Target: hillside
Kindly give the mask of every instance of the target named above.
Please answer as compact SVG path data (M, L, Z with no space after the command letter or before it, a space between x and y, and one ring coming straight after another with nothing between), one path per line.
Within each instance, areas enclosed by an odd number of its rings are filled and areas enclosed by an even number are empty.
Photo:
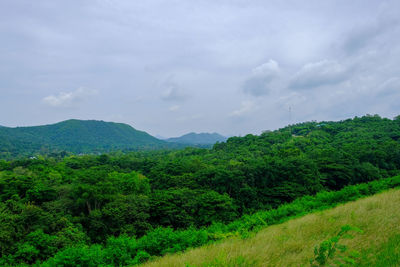
M137 130L126 124L100 121L90 120L86 121L80 120L69 120L58 123L49 125L28 127L18 127L14 128L4 127L0 128L0 153L10 153L11 155L28 154L49 151L65 151L77 153L91 153L111 151L119 149L124 150L129 150L143 148L167 147L167 143L153 137L145 132Z
M192 132L179 137L177 137L165 139L165 141L170 142L183 144L202 145L211 145L216 143L217 142L223 142L227 140L227 138L217 133L196 133Z
M233 137L222 143L216 143L211 149L187 148L180 150L156 150L96 155L76 155L23 158L9 161L0 160L0 246L1 254L0 265L20 265L38 262L52 266L90 266L113 265L122 266L141 263L155 257L182 251L235 236L249 237L263 226L278 224L297 216L329 208L400 185L400 124L400 119L388 119L377 116L364 116L337 122L305 122L255 136Z
M354 233L355 238L342 241L349 249L358 251L361 255L357 260L356 266L400 266L400 213L398 209L400 202L400 190L391 190L367 198L348 203L326 211L314 213L300 218L294 219L279 225L270 226L259 232L254 236L247 239L233 238L222 242L191 250L183 254L177 255L168 255L155 261L143 265L144 267L163 266L169 267L188 266L213 266L218 267L227 266L309 266L309 259L313 258L314 247L318 245L323 241L336 235L343 225L347 224L361 229L363 233Z

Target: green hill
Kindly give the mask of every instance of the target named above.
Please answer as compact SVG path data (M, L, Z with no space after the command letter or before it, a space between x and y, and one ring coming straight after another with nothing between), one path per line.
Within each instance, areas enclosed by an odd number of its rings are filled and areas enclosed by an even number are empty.
M400 213L398 208L400 204L400 190L392 190L369 197L345 204L332 209L307 215L303 217L291 220L281 224L267 227L248 239L231 238L220 243L216 243L199 248L190 250L183 254L168 255L142 266L149 267L176 267L199 266L203 267L254 266L310 266L310 259L314 258L314 247L318 246L324 241L336 236L343 225L349 225L361 229L363 233L350 233L355 237L351 239L343 239L339 243L346 246L349 252L344 254L351 254L353 250L358 254L353 265L349 264L343 266L379 266L383 267L400 266ZM342 265L329 265L339 258L340 252L325 266L340 266Z
M105 152L115 150L133 150L138 149L168 147L168 143L158 139L142 131L139 131L126 124L100 121L90 120L69 120L58 123L49 125L28 127L18 127L14 128L4 127L0 128L0 153L8 153L12 155L27 155L35 153L50 151L66 151L76 153L92 153Z
M250 238L259 230L286 222L294 218L332 208L340 204L375 194L388 189L400 186L400 128L400 118L390 119L367 115L363 117L336 122L307 122L293 125L257 136L231 137L226 142L214 144L212 149L187 148L180 150L157 150L142 152L60 156L22 158L10 161L0 160L0 265L42 264L48 266L123 266L141 263L172 253L179 253L192 248L224 242L229 239ZM250 257L232 254L234 258L213 258L211 253L206 262L187 262L192 265L233 266L246 266ZM305 240L304 250L312 256L314 246L332 237L344 224L333 225L337 217L331 217L333 228L324 234L319 233L311 245ZM291 253L304 253L296 244L291 251L290 244L299 238L281 237L289 243L287 250ZM385 217L373 216L384 223L377 232L384 232L386 227ZM390 250L396 249L389 241L393 237L388 237L388 243L380 244ZM349 223L367 232L368 228L361 224ZM390 256L397 254L381 249ZM269 266L281 266L272 262ZM391 209L387 214L396 214Z
M216 143L217 142L223 142L227 140L227 138L217 133L196 133L192 132L184 135L180 137L169 138L164 141L170 142L183 144L204 145L211 145Z

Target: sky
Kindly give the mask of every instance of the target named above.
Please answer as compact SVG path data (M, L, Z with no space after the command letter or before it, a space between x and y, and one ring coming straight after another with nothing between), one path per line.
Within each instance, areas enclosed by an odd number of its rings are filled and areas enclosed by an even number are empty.
M392 118L400 114L400 1L368 0L306 0L251 0L150 0L142 1L120 0L0 0L0 125L13 127L49 124L73 118L122 122L154 135L166 137L177 136L190 132L216 132L228 136L260 133L266 130L272 130L294 123L315 120L339 120L371 114Z

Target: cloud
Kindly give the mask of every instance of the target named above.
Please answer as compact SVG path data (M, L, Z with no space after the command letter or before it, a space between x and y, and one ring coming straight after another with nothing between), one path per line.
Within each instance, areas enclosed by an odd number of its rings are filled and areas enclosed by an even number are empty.
M118 113L125 117L116 120L131 123L139 129L172 136L190 129L205 129L232 134L254 132L281 127L288 123L288 109L290 105L295 121L320 119L327 120L375 112L387 117L400 112L400 93L396 93L396 80L388 80L393 77L400 77L398 65L400 58L400 0L350 1L310 1L306 5L301 1L274 1L274 6L266 1L181 1L176 5L168 5L158 0L142 1L85 1L71 0L56 4L51 0L43 0L27 9L22 1L0 1L0 32L1 36L0 71L0 112L10 114L1 119L0 124L13 126L49 123L72 117L103 119ZM76 97L74 84L102 90L94 103L89 103L88 96ZM192 120L190 114L204 114L204 119ZM175 119L180 116L188 116L184 124ZM63 94L53 88L65 88ZM245 100L252 100L256 104L250 102L241 104Z
M172 102L180 102L185 101L188 97L187 93L180 88L176 83L169 80L164 85L166 88L162 94L161 97L162 100Z
M280 69L278 64L277 62L273 60L269 60L269 61L257 67L252 70L254 76L259 76L271 78L275 77L278 73Z
M346 35L342 45L345 52L349 55L359 52L363 49L367 47L373 47L374 50L378 44L382 44L382 41L389 37L389 41L396 34L395 30L399 28L400 24L399 16L397 11L390 10L389 8L381 12L377 17L362 25L358 25L357 27L353 27Z
M400 78L398 77L393 77L387 80L379 86L378 91L378 96L384 96L382 97L398 94L400 93Z
M170 106L168 110L172 112L175 111L179 110L180 108L180 106L178 105L172 105L174 106Z
M293 77L290 82L289 87L296 89L309 89L321 86L328 85L332 85L340 83L347 79L349 76L349 70L345 66L335 61L322 60L324 61L309 63L303 66Z
M368 25L360 28L354 29L349 33L347 38L345 39L343 44L343 48L348 54L352 54L363 48L369 44L373 38L374 38L380 34L379 28L377 24L373 24L375 25Z
M201 114L193 114L195 115L183 116L176 118L176 121L179 122L184 122L196 120L202 119L205 116Z
M243 101L240 108L231 112L230 116L235 117L240 117L250 112L256 108L257 107L255 102L251 101Z
M43 103L44 103L52 107L63 107L63 108L75 106L77 103L96 94L97 94L97 90L89 89L82 87L74 91L68 92L61 92L57 95L51 95L47 96L42 99Z
M242 88L244 92L254 96L260 96L268 94L271 90L273 80L274 80L279 76L280 68L277 62L273 60L269 60L269 61L257 67L252 70L252 74L243 84Z

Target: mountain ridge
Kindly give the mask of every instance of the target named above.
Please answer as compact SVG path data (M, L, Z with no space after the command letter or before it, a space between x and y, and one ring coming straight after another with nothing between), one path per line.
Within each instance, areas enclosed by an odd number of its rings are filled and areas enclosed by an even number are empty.
M122 123L108 122L97 120L87 120L69 119L58 123L36 126L10 127L0 127L0 153L5 153L18 154L18 151L23 151L23 154L30 154L37 153L44 150L57 151L66 151L74 153L96 153L107 152L115 150L132 150L143 149L166 148L170 146L167 142L158 139L143 131L138 130L127 124Z
M178 137L174 137L165 139L165 141L173 143L187 144L202 145L211 145L216 143L217 142L223 142L227 140L227 137L225 137L215 132L213 133L199 133L191 132Z

